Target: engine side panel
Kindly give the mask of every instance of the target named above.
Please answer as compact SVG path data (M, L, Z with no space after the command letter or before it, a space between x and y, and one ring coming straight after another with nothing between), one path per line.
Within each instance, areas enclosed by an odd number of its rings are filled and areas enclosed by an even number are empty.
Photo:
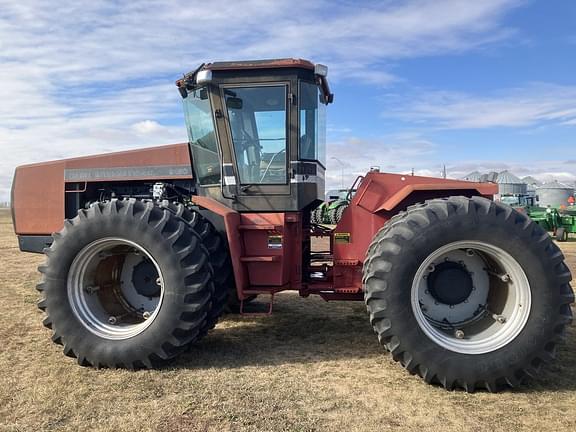
M192 168L188 144L184 143L129 151L20 166L16 170L13 182L12 199L13 219L16 235L49 235L61 229L65 218L66 195L76 194L95 182L114 182L192 179Z

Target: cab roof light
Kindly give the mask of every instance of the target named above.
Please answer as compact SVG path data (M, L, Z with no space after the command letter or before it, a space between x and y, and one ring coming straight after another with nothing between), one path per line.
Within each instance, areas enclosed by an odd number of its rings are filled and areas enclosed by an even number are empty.
M198 85L210 82L212 81L212 70L206 69L197 72L195 81Z
M326 65L320 64L319 63L315 65L314 69L314 73L322 77L327 77L328 72L328 68Z

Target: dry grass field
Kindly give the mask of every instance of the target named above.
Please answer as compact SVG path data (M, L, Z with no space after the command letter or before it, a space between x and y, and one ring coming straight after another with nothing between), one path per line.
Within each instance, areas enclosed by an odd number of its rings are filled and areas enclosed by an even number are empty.
M49 331L41 325L42 314L35 306L38 295L34 288L38 277L36 266L43 260L42 256L19 253L8 212L0 210L0 431L244 431L371 431L376 430L437 431L545 431L576 431L576 332L570 328L567 344L559 351L559 361L545 372L539 380L517 390L499 394L451 392L427 385L395 364L379 345L369 325L363 304L338 303L328 304L319 299L302 299L292 294L279 295L274 316L253 318L227 317L205 339L168 369L136 372L82 368L61 353L61 347L51 343ZM562 246L573 270L576 274L576 240Z

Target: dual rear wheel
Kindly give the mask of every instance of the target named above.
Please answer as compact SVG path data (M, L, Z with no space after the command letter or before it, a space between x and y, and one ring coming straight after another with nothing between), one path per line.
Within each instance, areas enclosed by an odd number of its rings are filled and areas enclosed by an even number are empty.
M449 389L460 387L468 391L483 388L493 391L517 386L528 377L536 375L542 366L551 361L572 317L570 305L575 299L570 285L571 276L560 251L547 233L525 216L506 206L481 198L452 197L447 199L438 199L414 206L396 216L377 233L369 249L364 266L364 282L365 299L371 323L381 342L406 369L432 383L438 383Z
M177 204L158 204L130 199L96 203L86 210L81 210L76 218L66 222L62 231L54 235L54 243L46 251L47 263L39 268L44 277L38 287L44 297L38 306L47 313L44 324L53 330L53 341L63 345L66 354L77 358L80 364L101 367L123 367L128 368L155 367L172 359L206 334L216 323L225 306L230 291L234 286L228 252L222 239L209 222L200 215Z

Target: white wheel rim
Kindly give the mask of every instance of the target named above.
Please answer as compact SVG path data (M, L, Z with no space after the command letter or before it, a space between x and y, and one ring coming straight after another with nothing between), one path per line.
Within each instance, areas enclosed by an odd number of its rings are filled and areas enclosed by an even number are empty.
M73 261L68 274L67 285L68 299L74 314L84 327L94 334L105 339L116 340L128 339L141 333L152 324L159 312L164 296L164 280L158 264L148 251L132 241L119 238L103 238L89 244L80 251ZM150 295L143 295L135 285L133 273L137 265L144 262L153 264L155 271L152 277L157 276L153 282L159 285L159 290ZM108 278L110 283L101 283L98 287L98 282L103 278ZM152 282L147 276L146 281L148 288ZM118 257L121 263L114 263L114 257ZM112 256L112 261L105 262ZM107 266L111 267L108 272Z
M432 341L448 350L465 354L481 354L497 350L505 346L517 337L524 327L530 314L531 302L530 284L522 267L513 257L501 248L480 241L461 241L448 244L436 250L423 261L416 273L411 290L411 304L417 323L422 330ZM452 305L442 302L428 281L438 265L444 262L455 262L468 274L473 287L466 300Z

